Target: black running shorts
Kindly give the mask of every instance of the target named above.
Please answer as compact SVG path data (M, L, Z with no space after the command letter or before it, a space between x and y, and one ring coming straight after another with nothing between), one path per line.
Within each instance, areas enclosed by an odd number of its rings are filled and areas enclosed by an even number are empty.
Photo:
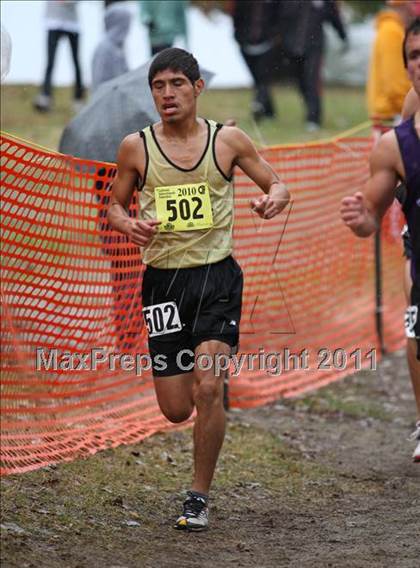
M407 225L405 225L401 233L401 234L403 241L404 255L407 259L411 259L413 256L413 246L411 240L409 231Z
M143 316L149 332L149 350L152 361L154 376L170 376L190 372L194 358L190 355L201 342L209 340L218 340L232 347L232 352L238 346L242 299L243 281L242 270L234 258L230 256L219 262L192 268L168 269L159 269L148 265L145 271L142 284Z

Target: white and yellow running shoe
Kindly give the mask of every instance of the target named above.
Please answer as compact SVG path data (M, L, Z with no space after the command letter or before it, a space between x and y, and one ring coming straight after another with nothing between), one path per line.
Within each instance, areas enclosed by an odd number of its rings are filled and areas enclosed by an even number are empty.
M203 497L195 495L190 492L186 492L188 496L183 505L183 513L177 520L174 526L174 528L178 530L197 531L202 531L208 529L208 511L207 500Z

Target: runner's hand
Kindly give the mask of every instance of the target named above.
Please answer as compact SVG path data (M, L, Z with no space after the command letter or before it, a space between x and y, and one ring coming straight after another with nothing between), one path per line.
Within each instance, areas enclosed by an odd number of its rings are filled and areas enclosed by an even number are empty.
M155 219L143 221L133 220L131 221L130 226L128 230L127 235L129 239L132 243L142 247L146 246L150 241L157 233L157 227L161 222Z
M368 213L364 200L363 194L360 191L350 196L346 197L342 199L340 211L341 217L344 223L351 229L356 229L366 222L367 213Z
M252 210L256 212L261 218L266 219L270 219L280 213L288 203L288 199L283 194L275 195L267 194L259 198L251 200L251 206Z

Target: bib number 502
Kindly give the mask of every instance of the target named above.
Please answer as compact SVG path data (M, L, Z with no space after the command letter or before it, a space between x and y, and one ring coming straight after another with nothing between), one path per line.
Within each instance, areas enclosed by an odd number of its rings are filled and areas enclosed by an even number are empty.
M182 220L197 219L203 219L204 215L200 212L202 207L202 200L198 197L195 196L190 198L191 202L187 199L179 199L177 208L177 201L174 199L168 199L166 203L166 207L170 214L167 219L170 222L176 221L178 219L178 215ZM191 206L193 208L191 211Z
M150 337L172 333L182 330L182 325L180 319L178 310L175 302L165 302L167 303L156 304L143 308L143 315Z

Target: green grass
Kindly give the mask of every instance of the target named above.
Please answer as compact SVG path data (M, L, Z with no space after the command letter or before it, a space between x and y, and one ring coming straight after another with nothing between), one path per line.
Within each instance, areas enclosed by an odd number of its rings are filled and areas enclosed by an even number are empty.
M365 95L363 89L355 89L332 87L325 89L324 98L324 127L319 133L309 134L304 131L304 107L296 89L290 86L275 86L273 90L278 116L275 120L264 120L257 126L250 118L250 105L253 93L250 89L232 90L211 90L204 92L199 101L199 113L203 116L222 122L229 118L234 118L239 126L245 130L255 141L258 145L266 144L271 145L289 143L298 143L332 137L367 120L365 104ZM63 128L73 116L71 105L71 88L55 88L55 108L51 113L42 114L34 112L32 108L32 101L38 90L35 86L21 85L7 85L2 87L1 100L1 129L42 146L56 150Z
M269 145L299 143L332 137L367 120L367 113L365 107L365 95L363 89L329 88L325 90L324 101L324 127L317 133L306 133L304 129L304 107L296 89L290 86L276 87L273 90L278 117L273 120L264 119L257 127L251 118L249 110L252 97L252 91L248 89L227 91L223 90L207 91L202 97L199 107L201 113L222 122L229 118L235 118L238 125L246 131L256 142Z
M321 415L337 416L336 415L353 419L362 419L368 417L386 422L392 420L391 414L380 405L371 400L362 401L351 394L345 397L336 393L334 389L326 388L318 391L317 396L311 395L298 399L294 402L295 408L301 407L311 412L315 412Z

